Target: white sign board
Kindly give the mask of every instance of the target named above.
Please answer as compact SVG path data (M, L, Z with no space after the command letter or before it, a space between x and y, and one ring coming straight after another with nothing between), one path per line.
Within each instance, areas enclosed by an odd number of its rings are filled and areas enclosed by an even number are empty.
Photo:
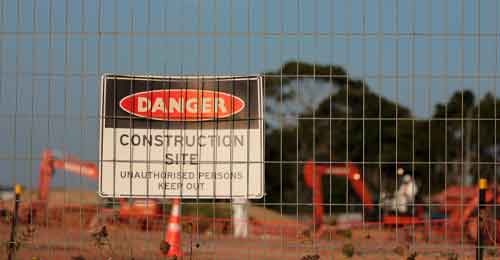
M99 194L103 197L166 198L176 197L187 198L261 198L264 194L264 178L263 97L262 78L258 76L246 77L178 77L174 76L164 77L112 75L103 75L101 85L99 187Z

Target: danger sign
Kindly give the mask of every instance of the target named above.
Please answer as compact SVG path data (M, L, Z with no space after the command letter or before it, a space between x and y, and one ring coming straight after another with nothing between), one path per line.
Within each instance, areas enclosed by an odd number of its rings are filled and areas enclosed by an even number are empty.
M194 89L175 89L173 90L161 90L147 91L130 95L124 98L120 102L120 107L127 112L137 116L151 119L162 120L188 121L211 120L225 118L238 113L244 108L245 103L241 98L219 91L211 91L207 90L201 91Z
M167 77L104 75L101 82L100 157L99 194L104 197L140 197L165 198L172 197L195 198L230 198L234 197L261 198L264 192L263 137L263 94L261 77Z

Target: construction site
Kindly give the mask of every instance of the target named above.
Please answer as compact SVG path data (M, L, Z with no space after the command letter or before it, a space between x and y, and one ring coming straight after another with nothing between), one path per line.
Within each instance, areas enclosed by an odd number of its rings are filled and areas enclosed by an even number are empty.
M259 259L298 259L321 259L356 258L371 259L399 259L413 256L413 259L460 259L474 259L478 234L483 235L484 243L488 249L485 259L495 259L497 252L494 246L498 233L494 207L490 207L480 213L480 223L476 214L479 208L479 187L452 187L432 197L432 203L442 206L431 212L429 208L417 204L399 204L413 207L410 214L393 209L393 201L375 202L372 193L364 184L360 169L351 164L317 163L310 161L305 164L303 170L304 182L308 188L323 187L322 181L326 175L345 179L361 202L363 216L359 212L331 214L326 215L322 188L312 191L312 212L299 215L281 214L261 202L246 205L244 219L237 219L231 204L223 201L209 202L170 200L102 200L94 192L85 190L71 191L50 188L56 172L64 172L95 180L98 175L96 164L80 160L72 156L56 157L52 150L44 150L39 170L39 187L33 191L23 191L19 199L18 234L19 259L103 259L155 259L167 256L173 245L177 247L170 257L182 257L198 259L233 259L238 256ZM3 220L1 226L2 240L8 242L14 202L12 197L2 201ZM488 186L484 195L484 205L493 205L497 197L494 186ZM238 235L237 229L242 227L240 221L244 222L244 231ZM178 225L177 232L172 233L172 225Z
M296 259L296 255L331 257L347 256L377 259L382 256L395 259L418 252L421 257L430 256L440 259L448 259L458 254L453 250L453 246L466 245L459 251L473 258L478 235L483 233L486 245L495 245L497 234L494 203L497 199L496 186L490 186L485 190L484 203L489 207L478 217L480 196L479 187L450 187L432 197L432 203L440 206L433 211L424 205L402 203L398 206L413 206L411 213L394 210L394 201L375 201L371 191L367 189L362 177L362 172L354 164L321 163L307 162L303 169L304 184L312 190L311 212L309 217L305 212L300 215L281 214L259 202L250 204L245 221L245 238L234 238L235 229L239 220L235 220L230 204L224 201L208 202L189 200L183 203L176 199L169 201L119 199L114 201L100 199L94 192L86 190L72 191L51 188L52 180L57 172L72 174L93 180L97 180L98 170L94 163L80 160L72 156L56 157L51 149L42 153L39 169L39 184L37 190L24 192L20 198L19 217L19 246L24 248L18 252L25 257L37 256L41 259L80 256L89 258L112 257L140 259L145 256L155 259L161 256L162 242L167 241L174 207L182 207L181 212L187 212L175 221L180 227L177 252L201 259L225 256L229 259L240 256L271 259ZM336 220L325 216L325 208L329 207L323 200L322 182L324 175L335 176L346 180L361 203L363 216L358 211L341 220L347 213L339 213ZM8 240L14 202L13 196L8 196L9 191L4 191L6 199L2 201L4 239ZM496 249L490 249L489 254L496 257ZM446 253L442 254L443 246L451 248ZM145 237L149 241L157 242L144 244ZM479 233L478 224L484 229Z
M500 195L498 174L500 99L497 88L500 71L500 4L494 0L427 1L376 0L252 1L218 0L208 1L0 0L0 243L0 258L9 260L170 259L398 259L417 260L500 259Z

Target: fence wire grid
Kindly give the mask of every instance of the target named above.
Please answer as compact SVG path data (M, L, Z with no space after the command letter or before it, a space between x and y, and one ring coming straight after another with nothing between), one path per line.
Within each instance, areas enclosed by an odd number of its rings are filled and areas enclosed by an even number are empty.
M101 82L103 75L132 75L152 82L158 76L198 77L202 80L217 77L261 76L263 85L263 115L243 120L258 120L264 127L263 159L256 161L264 169L263 198L247 200L190 197L181 200L181 259L336 259L344 257L363 259L472 259L482 254L485 259L498 259L498 237L500 233L497 198L498 166L497 124L500 102L497 87L499 75L499 2L494 0L370 0L254 1L212 0L208 1L116 0L0 0L0 231L0 240L7 245L15 243L15 259L162 259L169 250L163 248L168 240L174 205L170 197L123 200L99 197L96 173L100 170L100 121L106 119L101 110ZM12 242L10 235L14 209L13 186L22 185L17 233ZM234 206L240 203L245 211L245 234L235 232L238 221ZM249 159L235 162L232 153L229 162L205 161L209 165L224 163L232 168L251 163ZM230 193L248 194L256 183L247 183L244 191L239 188ZM218 122L200 122L201 129L209 123L215 132L220 131ZM128 131L132 134L138 126L129 118ZM10 250L3 245L0 255L7 256ZM232 125L240 124L234 116L227 119ZM245 87L232 85L232 94ZM154 122L147 119L146 133ZM148 149L146 161L154 157ZM255 155L253 150L247 150L247 156Z

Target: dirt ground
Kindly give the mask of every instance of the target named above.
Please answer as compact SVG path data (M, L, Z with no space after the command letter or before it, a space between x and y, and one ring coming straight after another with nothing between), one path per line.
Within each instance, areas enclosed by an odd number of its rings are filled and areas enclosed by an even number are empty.
M302 259L306 260L325 259L415 259L441 259L445 260L464 259L475 259L475 248L469 243L460 243L449 241L425 242L417 238L408 239L402 231L396 232L380 227L358 228L345 231L334 228L329 229L318 239L312 239L304 231L305 225L297 226L296 218L284 216L260 207L251 207L250 212L252 224L250 228L251 236L247 239L235 239L230 236L230 229L220 227L220 222L209 221L205 230L195 229L183 222L182 245L184 255L178 259ZM88 230L88 223L95 211L90 211L84 214L81 210L63 210L62 214L58 206L69 205L67 197L77 197L73 194L52 192L51 210L52 214L45 218L43 222L30 226L25 223L19 224L17 237L20 245L15 258L21 260L29 259L48 260L66 259L70 260L107 259L141 260L152 259L168 259L160 252L160 245L164 238L164 222L159 221L156 228L141 230L140 225L121 223L107 224L107 236L93 237ZM4 243L0 250L0 259L6 259L6 244L9 238L10 226L8 219L1 219L0 224L0 241ZM96 202L94 195L82 192L75 204L81 206L89 206ZM498 259L496 250L490 248L485 251L486 259Z
M182 243L184 255L181 259L352 259L475 259L474 248L469 245L464 245L462 249L459 244L452 245L421 243L398 243L393 240L388 240L386 231L354 231L350 237L334 236L330 239L315 240L274 236L253 236L248 239L234 239L227 235L199 234L182 233ZM108 227L108 238L101 240L92 237L84 227L36 227L32 235L22 240L15 259L66 259L70 260L95 259L124 259L128 260L165 259L160 250L160 244L164 236L162 231L143 231L120 225ZM10 228L8 224L0 224L0 241L7 241ZM27 233L27 226L22 224L19 228L20 237ZM497 259L487 250L485 259ZM347 257L351 251L353 257ZM6 254L5 250L1 250L2 254ZM416 252L415 258L410 257Z

